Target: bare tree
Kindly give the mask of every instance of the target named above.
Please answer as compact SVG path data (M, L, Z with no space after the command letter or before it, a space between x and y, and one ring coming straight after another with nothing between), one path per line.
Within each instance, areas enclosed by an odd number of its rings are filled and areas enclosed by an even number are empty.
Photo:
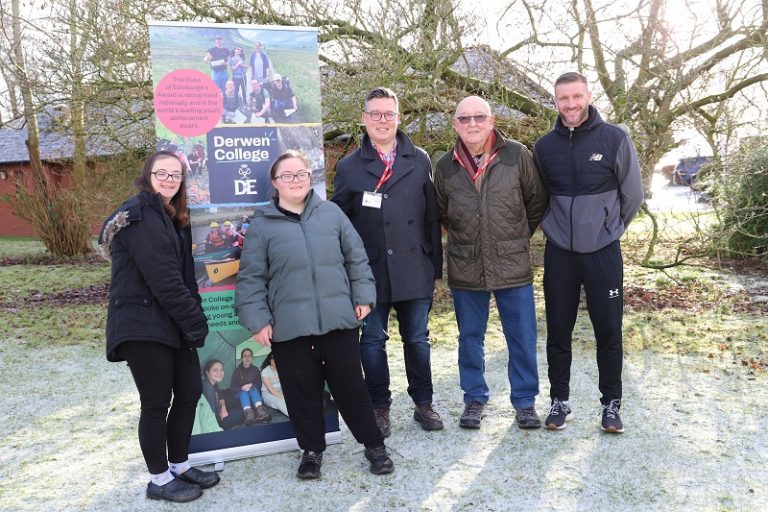
M661 157L682 142L675 138L675 129L679 122L704 115L710 110L747 89L768 81L768 72L765 61L768 32L768 2L751 0L698 2L690 0L684 3L670 0L639 0L627 4L598 0L575 0L565 3L548 0L515 0L509 4L499 27L515 27L522 35L502 53L513 59L520 54L547 56L527 64L526 69L550 82L562 71L577 69L598 83L598 103L607 109L611 120L630 126L643 170L644 182L648 191L654 168ZM644 207L653 220L654 229L643 262L650 267L659 235L655 217ZM687 25L677 25L677 31L672 29L673 15L688 20ZM682 261L679 254L674 261Z
M10 78L2 103L13 106L16 91L20 91L27 126L31 171L18 184L15 205L16 214L30 223L52 254L69 256L90 251L89 227L95 215L99 216L127 192L128 174L136 173L137 147L151 148L154 135L148 120L152 117L148 41L145 18L153 14L164 15L173 10L170 4L151 1L127 4L115 1L67 0L48 5L38 19L26 19L19 13L16 1L12 13L2 13L14 26L11 58L0 60L0 67ZM72 170L71 175L63 179L58 172L46 172L40 156L38 119L45 119L45 129L64 137L61 150ZM88 156L88 147L102 153L106 151L122 155L106 163Z
M386 85L401 94L403 120L415 142L431 151L444 148L451 144L450 116L458 100L469 94L482 94L500 108L500 123L509 127L532 126L540 119L552 120L552 109L521 92L504 72L511 64L490 48L483 48L484 57L493 61L493 74L478 76L475 62L467 63L468 51L461 42L476 31L477 19L458 12L458 2L451 0L383 0L378 2L301 0L289 2L254 0L237 0L223 4L215 4L206 0L181 0L185 8L178 18L226 22L311 26L318 29L323 76L323 117L326 125L325 140L332 140L341 135L351 134L350 144L360 139L359 109L349 109L358 106L363 92L375 86ZM529 139L534 131L524 130L517 134ZM519 113L527 117L522 123Z

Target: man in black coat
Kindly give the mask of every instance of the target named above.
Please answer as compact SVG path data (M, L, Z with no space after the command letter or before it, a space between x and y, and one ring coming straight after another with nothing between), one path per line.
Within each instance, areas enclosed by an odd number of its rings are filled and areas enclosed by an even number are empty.
M441 278L443 261L439 217L429 157L422 149L415 146L405 133L399 130L399 104L395 93L385 88L375 88L366 95L362 117L366 130L360 147L337 163L332 201L338 204L351 220L364 242L376 282L378 303L364 324L361 339L361 358L370 397L376 412L377 422L385 437L391 434L389 411L391 402L390 379L385 345L388 338L388 316L393 307L396 312L403 346L409 394L416 405L414 418L426 431L443 429L442 419L432 406L433 391L430 362L431 347L428 338L428 316L431 309L435 280Z

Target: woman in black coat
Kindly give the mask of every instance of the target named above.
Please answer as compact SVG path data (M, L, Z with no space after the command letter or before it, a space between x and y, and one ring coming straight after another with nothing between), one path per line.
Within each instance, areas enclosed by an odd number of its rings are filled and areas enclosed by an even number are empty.
M196 349L203 345L208 330L195 277L191 249L191 234L182 163L174 153L162 150L149 157L135 183L139 193L119 207L105 223L98 241L102 254L112 261L106 340L108 361L127 361L140 396L139 442L150 474L150 480L146 492L148 498L175 501L192 501L202 494L201 489L211 487L219 482L218 474L190 467L188 460L188 449L198 400L201 394L200 365Z

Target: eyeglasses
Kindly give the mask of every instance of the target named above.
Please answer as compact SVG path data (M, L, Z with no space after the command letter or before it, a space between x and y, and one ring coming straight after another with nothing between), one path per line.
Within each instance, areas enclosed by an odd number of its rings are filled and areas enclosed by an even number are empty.
M383 112L385 113L375 111L371 112L365 111L364 113L368 115L373 121L379 121L383 118L387 121L391 121L395 120L398 114L395 112Z
M484 114L478 114L480 115L460 116L454 118L459 121L459 123L463 125L468 125L473 119L476 124L482 124L487 120L489 116Z
M284 183L291 183L297 180L300 182L305 182L309 180L311 176L311 172L307 171L299 172L295 174L286 173L275 177L274 180L279 180Z
M179 183L183 181L183 174L169 173L165 171L156 171L150 173L155 176L159 181L166 181L170 178L173 182Z

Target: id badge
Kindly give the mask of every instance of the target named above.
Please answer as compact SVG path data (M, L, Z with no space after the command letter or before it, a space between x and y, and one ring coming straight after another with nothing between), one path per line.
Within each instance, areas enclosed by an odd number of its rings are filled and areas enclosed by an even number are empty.
M380 209L382 202L382 194L380 193L365 191L363 197L362 202L362 206L365 207Z

